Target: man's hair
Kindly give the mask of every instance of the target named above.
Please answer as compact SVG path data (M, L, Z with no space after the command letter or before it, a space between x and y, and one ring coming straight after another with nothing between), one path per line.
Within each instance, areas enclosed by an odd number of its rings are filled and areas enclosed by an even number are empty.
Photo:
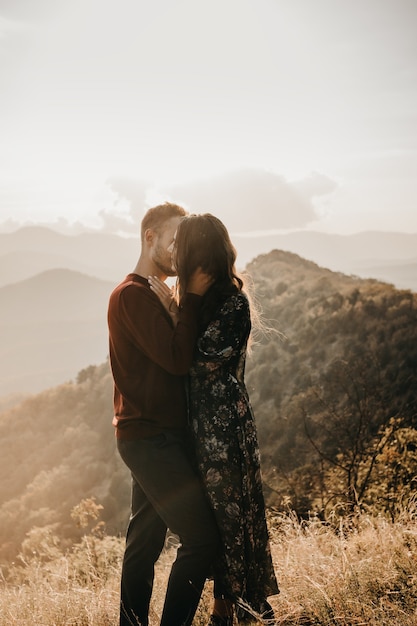
M176 204L168 202L153 207L148 210L142 220L141 227L141 238L143 243L145 231L149 229L159 232L164 225L166 221L176 217L183 217L187 215L187 211L182 207Z

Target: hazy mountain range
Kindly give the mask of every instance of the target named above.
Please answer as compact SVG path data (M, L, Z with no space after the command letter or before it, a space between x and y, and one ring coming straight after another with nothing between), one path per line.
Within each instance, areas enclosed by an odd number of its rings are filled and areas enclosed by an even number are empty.
M278 249L293 252L326 268L367 278L371 277L393 283L396 287L417 290L417 234L377 232L365 232L352 235L339 235L308 231L296 231L286 234L270 234L254 236L231 234L238 252L238 265L241 269L256 256ZM128 238L96 232L88 232L76 235L65 235L44 227L24 227L12 233L0 233L0 286L15 282L52 268L63 268L75 270L101 279L117 282L134 267L141 246L138 238Z
M12 233L0 233L0 396L18 392L36 392L74 378L79 370L91 364L103 363L107 355L107 333L106 316L108 297L114 285L134 268L140 248L138 239L91 232L78 235L64 235L43 227L26 227ZM255 257L275 249L290 251L331 270L390 282L397 287L417 291L417 234L371 232L348 236L299 231L294 233L252 237L232 236L238 251L238 265L242 269Z
M107 335L106 314L108 298L114 284L67 269L54 269L38 274L31 278L0 288L0 395L16 392L36 392L74 378L79 370L89 365L103 362L107 355Z

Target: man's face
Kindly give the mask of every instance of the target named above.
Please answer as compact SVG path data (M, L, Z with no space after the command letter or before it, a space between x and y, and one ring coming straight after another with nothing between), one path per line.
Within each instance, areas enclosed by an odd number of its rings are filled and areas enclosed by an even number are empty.
M165 276L175 276L176 273L173 267L172 256L173 245L176 231L182 217L174 217L167 221L165 225L156 236L152 252L152 259L154 263Z

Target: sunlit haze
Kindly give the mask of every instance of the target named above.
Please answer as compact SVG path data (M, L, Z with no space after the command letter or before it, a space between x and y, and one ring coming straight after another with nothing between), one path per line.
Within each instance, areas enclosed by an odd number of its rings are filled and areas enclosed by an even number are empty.
M417 3L413 0L339 0L213 0L204 3L193 0L36 0L0 0L0 230L25 222L80 223L112 232L135 231L144 208L167 198L182 203L194 211L209 210L221 217L234 232L310 228L339 234L378 229L417 233Z

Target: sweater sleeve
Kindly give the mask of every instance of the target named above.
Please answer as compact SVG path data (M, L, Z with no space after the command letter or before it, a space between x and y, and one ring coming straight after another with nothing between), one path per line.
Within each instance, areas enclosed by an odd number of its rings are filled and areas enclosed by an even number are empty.
M202 299L199 295L189 293L185 295L179 313L178 325L173 326L171 319L155 294L146 286L133 282L127 284L121 292L119 300L119 318L131 342L145 354L150 359L168 372L175 375L183 375L187 373L191 364L198 330L197 319Z

